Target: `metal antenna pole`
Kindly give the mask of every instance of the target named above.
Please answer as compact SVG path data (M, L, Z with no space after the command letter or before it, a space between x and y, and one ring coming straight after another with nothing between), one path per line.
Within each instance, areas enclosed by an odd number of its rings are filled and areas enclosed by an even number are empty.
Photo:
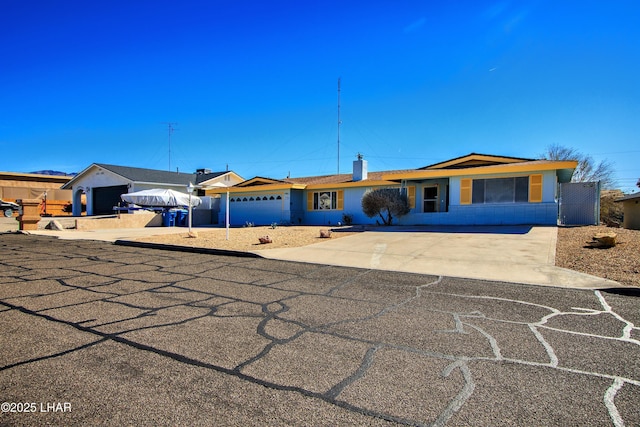
M340 127L341 123L340 114L340 86L341 80L342 79L338 78L338 121L337 142L337 174L341 173L340 172Z
M167 125L168 127L168 141L169 147L168 145L169 150L168 155L169 153L169 166L168 170L171 171L171 136L175 129L173 125L174 125L178 124L175 122L162 122L162 123Z

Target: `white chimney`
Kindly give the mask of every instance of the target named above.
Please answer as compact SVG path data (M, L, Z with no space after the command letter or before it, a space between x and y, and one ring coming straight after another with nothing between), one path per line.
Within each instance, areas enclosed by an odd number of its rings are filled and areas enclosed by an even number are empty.
M363 159L362 154L358 153L356 161L353 161L353 177L352 179L354 182L368 179L367 178L367 161Z

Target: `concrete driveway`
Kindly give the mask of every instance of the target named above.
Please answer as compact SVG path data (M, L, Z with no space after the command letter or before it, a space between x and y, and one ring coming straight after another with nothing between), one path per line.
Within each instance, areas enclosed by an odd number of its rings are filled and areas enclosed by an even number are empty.
M557 227L505 226L488 226L483 227L387 227L363 232L359 234L299 248L289 248L254 251L265 258L385 270L532 284L593 289L619 287L617 282L561 268L555 266L555 252L557 237Z
M397 425L442 426L640 425L640 356L638 296L611 292L534 286L252 258L240 258L121 246L95 241L72 241L13 233L0 236L0 426L51 425L262 426L266 425L317 426L382 426Z

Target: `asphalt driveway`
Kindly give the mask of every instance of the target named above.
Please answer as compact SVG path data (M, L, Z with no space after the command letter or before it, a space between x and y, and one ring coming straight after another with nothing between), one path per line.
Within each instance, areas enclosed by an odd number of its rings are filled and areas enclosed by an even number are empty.
M3 403L0 425L562 425L639 425L640 417L640 311L638 296L593 290L577 290L261 259L218 256L118 246L96 241L64 241L38 236L0 233L0 392Z

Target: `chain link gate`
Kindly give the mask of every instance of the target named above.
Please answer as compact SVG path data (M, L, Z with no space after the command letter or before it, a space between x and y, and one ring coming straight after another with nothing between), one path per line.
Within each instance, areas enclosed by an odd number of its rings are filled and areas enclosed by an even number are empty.
M598 225L600 217L600 182L572 182L559 184L559 223L562 225Z

